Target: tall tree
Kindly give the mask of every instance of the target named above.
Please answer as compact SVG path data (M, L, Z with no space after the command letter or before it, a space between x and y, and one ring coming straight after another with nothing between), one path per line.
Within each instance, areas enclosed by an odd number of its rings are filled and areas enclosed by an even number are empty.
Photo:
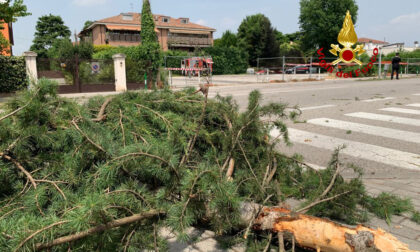
M276 30L271 26L271 22L267 17L262 14L255 14L257 15L248 16L244 19L238 29L238 40L239 46L244 48L248 52L249 58L249 63L252 65L256 65L257 58L262 57L275 57L279 55L279 44L276 38Z
M214 46L229 47L236 47L238 43L236 34L228 30L224 32L221 38L214 41Z
M156 80L161 60L161 52L160 47L156 33L154 20L149 0L143 0L142 12L141 19L141 38L142 44L139 48L139 56L141 60L145 61L146 70L147 76L147 80L149 84Z
M17 19L17 17L22 17L27 16L32 14L28 12L27 11L27 6L23 4L23 0L14 0L16 1L8 0L7 0L0 1L0 22L9 23L11 22L15 22Z
M311 51L317 48L329 48L332 43L336 43L338 35L341 29L347 10L349 10L352 16L354 24L355 22L356 24L358 7L355 0L300 0L300 14L299 21L301 30L303 33L301 40L304 51Z
M30 49L38 54L39 57L44 58L48 56L48 51L57 39L69 39L71 34L70 30L64 23L61 17L50 14L50 15L41 16L38 20L36 27L35 37L33 41L33 44Z
M1 1L0 2L0 30L4 29L3 25L9 23L15 22L17 19L17 17L22 17L26 16L31 15L27 10L27 6L23 4L23 0L14 0L12 5L12 0L5 0ZM8 40L0 33L0 53L1 53L8 48L9 48L10 44Z

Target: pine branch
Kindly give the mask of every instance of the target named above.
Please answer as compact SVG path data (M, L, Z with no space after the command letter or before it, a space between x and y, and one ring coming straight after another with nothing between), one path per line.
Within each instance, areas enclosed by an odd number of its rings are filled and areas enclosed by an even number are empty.
M111 221L107 223L96 226L85 231L66 236L61 237L53 240L53 241L46 243L39 243L35 245L36 251L38 251L51 248L55 246L74 241L78 240L99 232L129 224L140 221L144 219L152 218L159 215L165 214L165 212L161 211L154 210L150 210L150 211L115 220Z
M97 144L86 135L86 133L85 133L80 129L75 120L74 118L72 121L72 123L79 132L80 133L94 146L100 150L105 153L107 153L101 146Z
M0 152L0 157L11 162L22 172L26 175L27 179L31 182L35 189L36 189L37 185L31 174L17 161L11 157L7 155L2 152Z
M108 105L113 99L115 97L109 97L109 98L105 100L105 101L102 105L98 114L96 118L91 121L99 122L102 121L106 118L105 111Z
M57 184L57 181L43 180L34 180L37 182L43 182L52 184L62 196L64 199L65 200L67 201L67 199L64 193ZM64 183L66 182L58 181L58 183Z
M188 162L188 160L190 156L194 146L200 130L204 121L205 117L205 114L208 102L208 86L205 90L202 86L199 91L203 92L204 96L205 96L204 103L202 108L202 112L199 121L199 123L195 131L195 133L193 137L189 142L186 153L185 154L181 160L179 167L181 167L184 163Z
M70 222L68 221L59 221L61 222L54 223L37 231L33 233L24 240L18 245L14 251L15 252L16 252L28 241L34 237L38 234L42 232L55 226L64 224Z
M304 213L308 211L311 208L321 203L333 200L334 199L349 193L352 191L347 191L342 193L341 193L325 199L320 199L312 203L307 206L296 211L298 213Z

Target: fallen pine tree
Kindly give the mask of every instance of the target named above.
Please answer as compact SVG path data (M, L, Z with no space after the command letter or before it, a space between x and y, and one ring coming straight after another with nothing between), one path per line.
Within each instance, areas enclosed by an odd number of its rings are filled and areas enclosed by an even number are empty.
M56 251L114 251L167 250L166 241L157 234L160 227L169 227L178 233L181 240L188 240L186 229L194 225L213 230L221 237L234 237L231 242L247 244L250 251L284 246L283 242L268 239L255 225L254 217L244 228L241 211L241 202L252 202L268 206L277 206L289 198L304 200L301 211L313 216L324 217L350 224L366 221L367 210L378 210L378 199L367 196L359 176L345 181L340 174L339 149L335 152L327 169L320 172L305 164L300 156L288 157L275 150L277 141L289 142L285 120L293 119L300 111L292 107L292 112L286 113L287 105L278 103L261 106L259 92L250 93L248 108L242 113L231 98L207 99L208 88L203 87L197 91L192 89L176 92L168 90L149 92L130 92L106 98L96 96L83 105L57 97L55 84L42 79L32 90L26 91L8 103L5 113L0 116L0 247L7 251L30 251L48 249ZM408 201L392 202L392 207L380 209L387 216L413 210ZM269 133L275 126L281 131L281 138L268 140Z

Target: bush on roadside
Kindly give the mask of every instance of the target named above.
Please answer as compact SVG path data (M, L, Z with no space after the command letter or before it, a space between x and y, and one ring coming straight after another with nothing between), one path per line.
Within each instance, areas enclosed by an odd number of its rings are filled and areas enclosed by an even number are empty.
M23 57L18 57L0 56L0 93L9 93L24 89L27 87L28 83L26 72L26 66L25 61Z

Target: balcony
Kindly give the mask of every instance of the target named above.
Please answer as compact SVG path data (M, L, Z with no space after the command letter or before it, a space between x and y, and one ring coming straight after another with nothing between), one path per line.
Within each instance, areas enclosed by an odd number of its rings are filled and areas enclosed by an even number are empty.
M201 38L185 37L180 36L182 37L177 36L179 37L169 37L168 40L168 45L172 47L208 47L212 45L212 39L210 38Z

